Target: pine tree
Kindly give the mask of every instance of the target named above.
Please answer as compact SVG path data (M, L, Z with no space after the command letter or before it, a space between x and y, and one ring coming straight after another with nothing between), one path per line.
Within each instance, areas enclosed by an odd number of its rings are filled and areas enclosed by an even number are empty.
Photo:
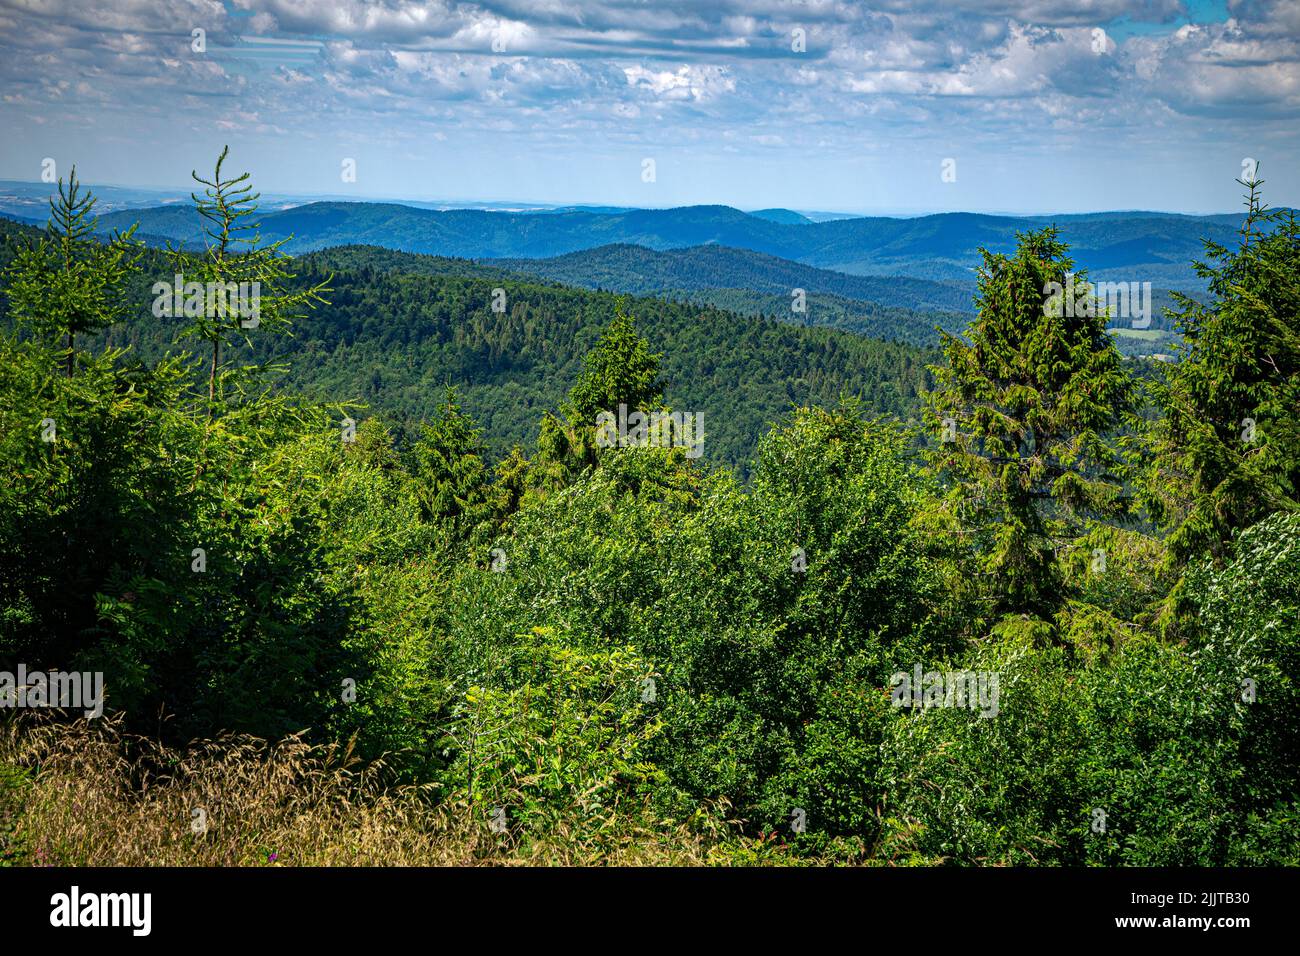
M949 484L944 512L957 533L974 550L994 614L1027 613L1048 618L1064 600L1056 551L1079 536L1087 519L1115 515L1124 505L1117 456L1105 440L1131 406L1133 386L1106 328L1105 308L1099 308L1083 273L1074 273L1067 247L1054 227L1019 235L1017 251L1011 257L982 250L983 261L978 280L978 315L963 338L944 333L945 365L931 369L938 385L927 397L926 418L939 440L929 453L932 469Z
M98 219L91 214L97 200L89 191L82 191L73 166L67 185L59 179L57 197L50 200L51 215L44 234L18 251L7 271L6 282L11 312L15 319L36 329L38 334L66 341L66 372L70 378L74 373L77 335L92 334L121 321L129 311L124 286L144 251L133 238L136 226L112 235L105 243L94 239Z
M422 437L413 448L417 494L426 519L446 526L457 541L469 540L475 530L493 515L492 489L479 429L460 408L453 387L447 386L445 401L433 423L424 425Z
M293 287L294 275L285 268L290 258L280 249L291 237L262 245L255 216L260 193L253 193L248 172L232 179L223 179L222 168L230 150L227 145L218 158L212 180L204 179L192 170L191 177L205 188L202 195L191 195L203 223L206 251L197 256L181 248L168 249L175 273L183 277L186 287L196 281L204 294L203 308L184 311L189 321L179 338L197 338L207 344L210 356L208 380L209 419L218 400L226 366L222 365L222 350L240 341L251 346L250 330L284 331L303 310L325 300L321 296L329 288L327 279L310 286ZM238 306L252 304L252 311Z
M1156 397L1166 416L1152 428L1146 503L1170 530L1169 543L1174 560L1184 562L1202 552L1222 559L1237 532L1278 510L1296 510L1300 473L1300 239L1294 212L1271 211L1260 198L1261 179L1238 180L1248 190L1240 243L1235 250L1207 240L1205 262L1196 262L1197 274L1208 281L1209 302L1176 293L1179 310L1171 313L1184 339L1181 361L1171 369L1167 383L1155 385Z

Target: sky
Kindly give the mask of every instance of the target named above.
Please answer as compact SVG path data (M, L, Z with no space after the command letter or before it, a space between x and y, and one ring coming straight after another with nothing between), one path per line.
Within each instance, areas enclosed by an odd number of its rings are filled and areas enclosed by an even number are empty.
M61 176L75 163L83 182L170 188L186 186L191 169L210 170L223 145L231 148L230 163L265 191L373 198L611 204L650 207L708 204L890 214L947 211L1062 213L1120 209L1225 212L1239 209L1244 163L1256 161L1270 204L1300 206L1300 0L885 0L874 4L839 0L437 0L0 0L0 179L39 181L46 159Z

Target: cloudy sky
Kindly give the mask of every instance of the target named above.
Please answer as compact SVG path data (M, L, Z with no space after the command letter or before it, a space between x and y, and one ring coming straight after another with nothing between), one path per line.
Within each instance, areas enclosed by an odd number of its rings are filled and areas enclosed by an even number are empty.
M36 181L47 156L91 182L174 187L230 143L233 162L266 191L422 199L535 201L663 206L703 203L864 212L948 210L1061 212L1132 208L1225 212L1237 208L1243 160L1257 159L1271 203L1300 205L1300 0L674 0L225 0L0 0L0 178ZM343 178L347 159L354 162L355 182Z

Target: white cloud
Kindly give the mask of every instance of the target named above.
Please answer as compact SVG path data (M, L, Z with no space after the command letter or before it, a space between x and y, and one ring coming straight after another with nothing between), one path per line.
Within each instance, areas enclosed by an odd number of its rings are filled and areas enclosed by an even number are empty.
M675 71L650 69L637 65L624 68L628 85L641 90L647 90L657 97L670 100L703 100L734 91L735 83L726 70L716 66L702 66L684 65Z
M225 131L337 140L431 139L449 129L456 144L508 130L526 148L718 140L770 154L816 142L820 151L849 153L887 143L1049 144L1104 126L1112 149L1148 140L1156 127L1169 143L1213 135L1247 141L1265 128L1274 141L1294 143L1300 106L1300 0L1229 0L1230 21L1184 24L1181 0L880 0L867 7L857 0L485 0L130 0L0 0L0 120L8 127L35 128L57 110L59 126L72 130L114 128L122 138L156 142L178 127L200 129L219 122ZM207 52L191 51L190 30L207 30ZM804 29L806 52L791 49L792 28ZM1104 52L1094 53L1093 30L1107 30Z

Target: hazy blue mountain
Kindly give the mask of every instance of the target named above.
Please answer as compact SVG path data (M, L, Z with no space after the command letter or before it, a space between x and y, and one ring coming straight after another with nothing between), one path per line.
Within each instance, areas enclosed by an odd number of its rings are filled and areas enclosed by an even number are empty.
M293 237L287 249L300 252L345 244L372 244L400 250L466 258L549 258L611 244L636 244L660 251L713 244L753 251L812 266L865 276L905 276L934 280L972 280L980 246L1007 253L1014 248L1016 233L1055 220L1081 266L1094 270L1119 270L1126 281L1159 281L1173 288L1195 279L1189 263L1201 254L1203 237L1230 243L1240 218L1234 215L1190 216L1140 212L1026 218L955 212L911 218L869 217L798 223L780 222L724 206L696 206L667 209L617 210L556 210L545 214L464 209L434 210L393 203L318 202L270 212L262 217L263 235L269 238ZM182 241L198 240L199 219L189 207L120 210L102 218L104 229L141 221L141 232Z
M803 325L833 327L877 338L929 345L938 341L937 327L955 331L964 327L973 311L974 282L940 282L902 277L857 276L821 269L758 252L715 245L660 251L629 244L616 244L545 259L480 260L514 273L526 273L569 285L641 295L657 295Z
M191 188L132 187L84 183L97 199L96 212L101 215L123 210L162 207L173 205L192 206ZM0 215L19 221L47 221L49 213L49 200L57 191L57 184L14 180L0 180ZM547 203L496 201L430 200L403 198L399 202L409 207L438 210L473 209L519 213L551 212L564 208L594 211L628 211L628 207L576 206L562 207ZM284 194L262 191L258 205L267 213L317 202L354 201L340 194ZM366 200L382 203L382 199Z
M368 244L353 244L326 248L301 255L302 261L310 262L314 268L362 271L372 274L394 273L430 276L456 276L537 283L539 277L533 273L512 271L507 267L488 260L482 262L471 259L405 252Z
M567 209L544 213L471 209L436 210L391 203L320 202L268 212L261 219L264 238L290 240L285 248L295 253L356 244L460 258L497 261L511 269L581 286L689 299L741 312L828 325L905 341L929 341L935 325L949 327L951 319L881 314L881 309L904 308L923 312L969 312L980 247L1010 253L1018 233L1056 221L1078 265L1096 280L1151 283L1154 295L1152 329L1165 325L1160 309L1170 304L1169 290L1195 295L1204 291L1190 264L1202 255L1204 237L1226 244L1235 240L1238 215L1191 216L1141 211L1026 218L957 213L906 218L852 218L797 224L778 222L725 206L697 206L672 209ZM192 243L200 240L198 217L188 208L166 207L113 213L100 220L105 230L141 221L141 234ZM820 308L797 318L787 313L793 288L805 288Z
M974 281L935 281L897 277L858 276L818 268L759 252L718 245L708 245L660 251L631 244L615 244L544 259L500 259L483 261L516 272L530 273L568 284L642 294L668 290L724 289L741 288L785 296L787 312L794 288L894 306L973 312Z
M770 208L751 211L747 214L755 217L778 223L794 225L802 225L811 224L813 220L802 214L789 209L779 208Z

